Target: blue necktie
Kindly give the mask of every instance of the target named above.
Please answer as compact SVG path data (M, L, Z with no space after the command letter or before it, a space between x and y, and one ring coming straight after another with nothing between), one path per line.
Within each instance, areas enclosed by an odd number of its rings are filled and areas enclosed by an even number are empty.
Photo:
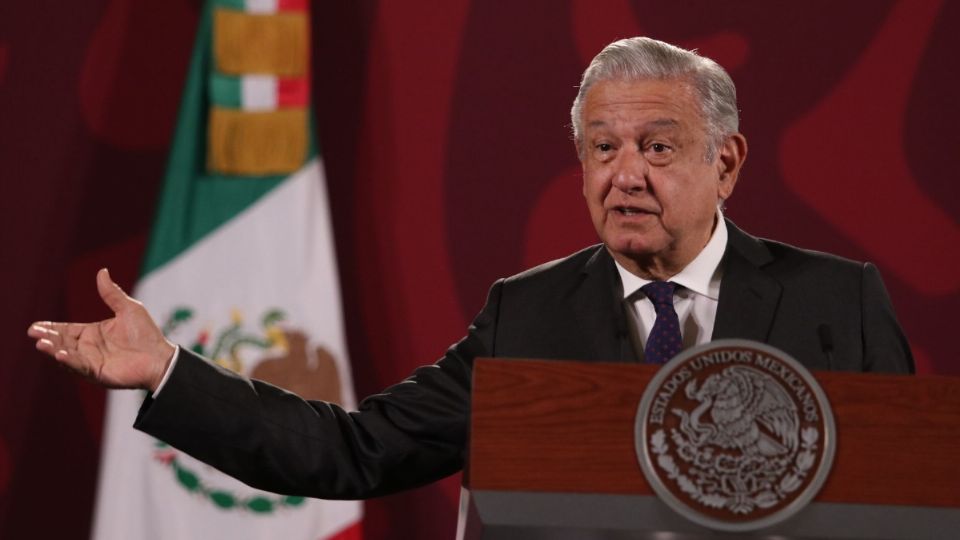
M654 305L656 313L656 320L646 342L644 353L646 363L662 364L673 358L682 348L682 340L678 316L674 308L673 296L677 285L671 282L655 281L640 288Z

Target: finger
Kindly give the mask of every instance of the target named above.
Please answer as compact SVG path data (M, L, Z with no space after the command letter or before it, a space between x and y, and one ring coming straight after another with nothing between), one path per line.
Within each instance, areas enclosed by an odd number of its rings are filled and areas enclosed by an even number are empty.
M40 340L37 344L37 348L57 360L59 366L63 367L81 374L88 377L90 371L82 362L80 357L63 348L59 348L48 340Z
M39 327L31 327L27 334L36 339L41 339L52 343L56 346L58 346L62 343L63 337L61 333L51 328Z
M49 326L44 326L37 324L33 325L28 331L28 336L38 339L46 339L54 343L56 346L68 348L75 347L79 337L82 332L85 325L65 323L43 323Z
M35 322L29 327L27 332L28 336L37 339L42 338L46 336L48 332L53 331L52 323L46 322Z
M47 331L52 331L61 332L67 325L67 323L62 323L47 321L39 321L31 324L28 330L28 335L35 337L42 335Z
M115 313L119 313L128 305L134 301L110 278L109 272L106 268L102 268L97 275L97 286L98 292L105 304Z
M67 366L75 370L83 372L83 370L81 370L79 365L74 365L71 361L71 356L70 352L64 349L59 349L54 352L54 358L61 362L62 364Z
M54 357L56 357L58 353L66 353L58 344L53 341L49 339L44 338L40 339L36 342L36 348L40 351Z

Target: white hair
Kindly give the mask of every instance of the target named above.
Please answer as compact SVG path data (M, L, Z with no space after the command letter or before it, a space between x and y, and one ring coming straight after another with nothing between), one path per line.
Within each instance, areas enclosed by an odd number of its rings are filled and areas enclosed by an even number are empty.
M578 93L573 103L571 114L574 140L580 145L582 135L582 109L585 96L594 83L606 80L663 80L676 79L689 81L695 90L706 127L708 139L706 159L711 162L715 153L726 137L739 131L739 118L734 84L728 73L716 62L699 54L694 50L688 50L660 41L645 37L634 37L613 42L604 48L592 61L583 74Z

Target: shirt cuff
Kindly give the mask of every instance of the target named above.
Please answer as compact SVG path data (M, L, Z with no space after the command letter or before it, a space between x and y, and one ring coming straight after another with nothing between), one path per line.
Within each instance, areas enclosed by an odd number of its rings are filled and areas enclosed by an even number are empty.
M170 361L166 370L160 382L157 387L152 393L154 398L158 395L170 377L170 376L176 365L178 358L179 358L180 346L176 344L175 350Z

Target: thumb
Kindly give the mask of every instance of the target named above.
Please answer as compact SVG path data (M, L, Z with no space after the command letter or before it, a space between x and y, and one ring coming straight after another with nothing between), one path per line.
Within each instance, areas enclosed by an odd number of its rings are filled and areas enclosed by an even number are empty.
M110 277L109 272L106 268L102 268L98 272L96 280L98 292L105 304L115 313L119 313L129 303L133 301Z

